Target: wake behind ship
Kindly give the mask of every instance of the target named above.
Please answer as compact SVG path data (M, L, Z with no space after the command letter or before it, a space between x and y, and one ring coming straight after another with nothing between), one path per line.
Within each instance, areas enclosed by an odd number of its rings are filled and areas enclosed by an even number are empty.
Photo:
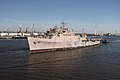
M74 32L68 28L66 28L64 23L63 22L63 26L58 28L59 27L50 28L50 30L46 32L47 33L43 35L38 37L30 37L26 38L28 39L29 48L31 53L47 52L51 51L62 50L72 49L76 48L83 47L91 46L100 44L100 41L98 40L91 40L86 36L88 35L84 34L82 36L74 34L76 33Z

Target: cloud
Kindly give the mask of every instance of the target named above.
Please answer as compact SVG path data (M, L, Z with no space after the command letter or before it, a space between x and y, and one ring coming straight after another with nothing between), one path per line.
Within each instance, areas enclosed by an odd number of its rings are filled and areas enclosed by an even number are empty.
M28 23L37 24L44 24L42 25L46 24L50 25L48 24L53 25L54 25L58 24L62 22L61 20L47 20L45 21L41 20L37 21L27 20L20 20L8 18L2 18L2 21L12 22L17 23L26 23L30 24Z
M19 20L7 18L4 18L1 20L5 21L17 23L41 23L39 21L35 21L25 20Z

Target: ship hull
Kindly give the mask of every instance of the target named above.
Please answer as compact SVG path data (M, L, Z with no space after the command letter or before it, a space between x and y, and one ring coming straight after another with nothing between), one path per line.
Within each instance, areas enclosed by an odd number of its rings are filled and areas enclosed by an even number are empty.
M83 48L93 46L100 45L98 44L94 44L96 45L83 46L79 47L67 48L63 48L51 49L40 49L34 50L30 50L30 53L34 54L35 53L43 53L56 51L63 51L75 49Z
M66 50L78 48L92 46L100 44L100 41L83 41L81 40L83 39L78 36L72 36L70 37L61 37L63 38L59 37L61 38L57 37L53 37L52 39L48 39L38 38L30 37L26 38L28 39L29 48L31 53L35 53L48 52L53 51Z

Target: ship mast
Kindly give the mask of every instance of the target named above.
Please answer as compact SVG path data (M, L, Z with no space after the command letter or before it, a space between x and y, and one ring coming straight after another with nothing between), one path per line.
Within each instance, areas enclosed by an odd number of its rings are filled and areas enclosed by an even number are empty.
M65 26L65 22L61 22L63 29Z

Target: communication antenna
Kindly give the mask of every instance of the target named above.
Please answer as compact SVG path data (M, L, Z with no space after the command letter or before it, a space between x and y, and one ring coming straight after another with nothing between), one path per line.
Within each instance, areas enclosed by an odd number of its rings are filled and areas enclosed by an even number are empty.
M19 30L20 28L19 32L22 32L22 25L18 25Z
M30 27L27 27L25 32L27 33L28 31L29 33L28 28Z
M84 32L84 27L82 30L82 35Z
M32 27L32 33L34 30L33 31L35 24L33 24Z
M116 28L115 35L117 35L117 30Z

